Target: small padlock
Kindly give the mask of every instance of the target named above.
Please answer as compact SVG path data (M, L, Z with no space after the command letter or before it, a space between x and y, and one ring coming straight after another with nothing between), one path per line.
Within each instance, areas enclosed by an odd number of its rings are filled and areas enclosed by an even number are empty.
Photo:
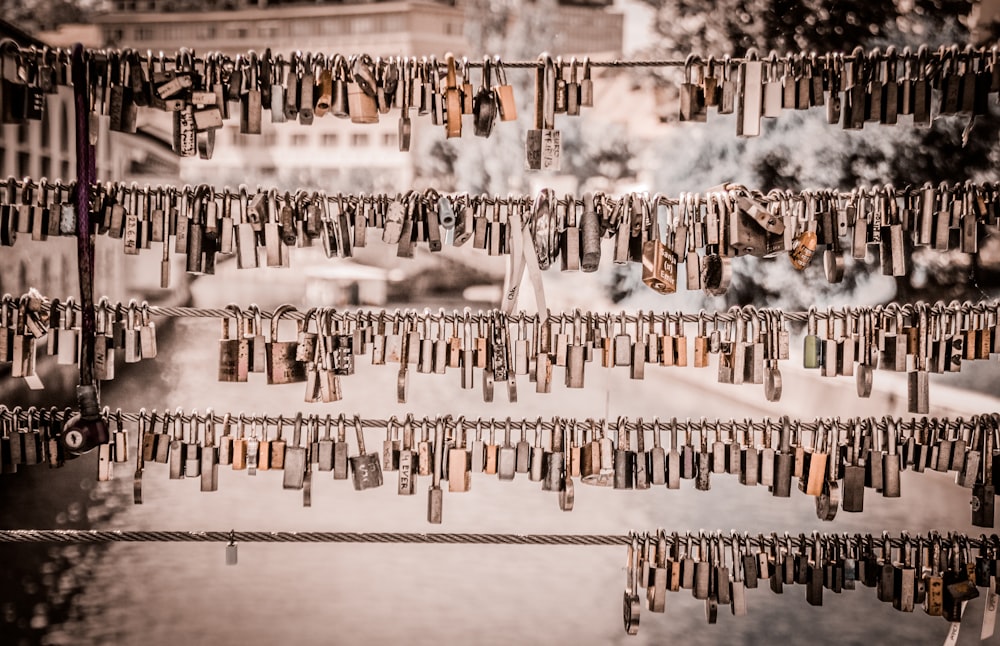
M527 131L526 140L526 170L545 170L558 171L561 167L561 134L555 127L554 97L555 89L555 71L553 58L544 53L539 59L535 81L534 128Z
M360 416L354 416L354 423L359 454L350 458L353 486L357 491L379 487L383 484L383 480L380 457L377 453L366 453Z
M303 489L305 482L305 475L308 468L308 455L309 433L302 433L303 420L302 413L297 413L293 425L293 436L291 445L284 448L284 460L283 489Z

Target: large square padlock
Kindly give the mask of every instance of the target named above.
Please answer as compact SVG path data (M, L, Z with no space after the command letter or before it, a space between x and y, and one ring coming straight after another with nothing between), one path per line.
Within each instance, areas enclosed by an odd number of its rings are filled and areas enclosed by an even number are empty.
M730 212L729 229L729 250L731 254L737 256L752 255L760 257L766 255L768 247L766 231L761 227L755 219L742 209L736 209Z

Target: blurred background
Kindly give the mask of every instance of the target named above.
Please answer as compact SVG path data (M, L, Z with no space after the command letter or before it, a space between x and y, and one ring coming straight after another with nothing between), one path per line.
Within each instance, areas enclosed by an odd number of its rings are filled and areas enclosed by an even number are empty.
M809 607L798 587L778 596L763 588L748 593L749 616L706 625L700 603L683 594L670 596L665 616L644 612L638 637L625 637L620 621L625 552L622 548L359 545L242 545L238 567L225 567L222 545L119 544L108 546L0 546L0 644L357 643L742 643L821 641L851 644L943 642L948 625L939 618L897 613L864 588L826 597L826 608ZM220 131L212 160L176 157L170 148L170 120L142 109L137 135L111 132L100 122L98 178L156 185L254 186L352 193L423 191L509 194L650 191L674 196L731 180L763 191L998 180L1000 108L978 118L964 147L965 117L937 118L930 128L872 126L854 132L827 125L824 110L790 111L764 123L762 137L738 140L734 116L711 114L706 125L677 122L679 69L610 70L594 69L595 108L556 121L563 138L563 170L560 174L523 172L523 143L532 101L532 73L508 68L522 119L497 125L491 138L445 139L443 130L415 117L412 152L399 153L395 112L371 127L327 117L309 126L264 122L262 136L241 135L233 120ZM0 7L0 36L26 44L110 46L156 51L315 51L380 55L500 55L506 60L534 60L538 54L634 59L777 52L995 42L1000 2L776 0L579 0L324 2L152 0L4 0ZM395 404L394 372L361 363L338 404L303 404L300 386L216 383L218 322L210 319L158 319L159 354L156 360L119 367L117 379L102 386L102 403L125 410L177 408L275 414L418 415L733 418L906 415L906 378L878 371L871 399L856 399L853 378L827 379L798 368L795 339L781 402L767 403L761 387L718 385L714 369L652 368L641 383L628 379L628 370L588 370L585 391L554 390L538 396L524 379L516 407L458 388L458 375L412 375L409 405ZM96 456L88 455L55 472L39 466L0 477L0 528L54 528L224 530L426 531L423 478L414 498L396 496L392 473L382 489L358 493L345 482L314 478L313 507L305 510L273 471L253 477L221 469L219 492L200 494L194 481L170 481L162 465L147 465L143 506L131 504L131 469L123 465L112 482L95 483ZM572 514L523 478L507 484L477 473L470 493L445 496L443 532L623 533L630 529L777 531L977 531L970 525L969 496L947 473L903 474L903 498L883 501L869 490L863 515L840 513L833 523L819 523L807 496L778 499L727 477L713 478L712 491L619 491L578 486ZM380 308L492 308L499 302L505 262L462 248L398 260L391 248L374 243L351 259L328 259L317 249L293 249L290 269L237 270L234 262L221 262L214 276L189 277L176 265L169 290L160 289L158 254L127 258L113 240L98 239L98 296L168 305L224 306L228 302ZM990 229L977 255L919 251L906 278L882 277L876 257L849 262L844 283L828 285L819 262L797 273L784 261L738 259L731 289L719 298L682 290L663 298L642 285L638 265L605 266L596 274L545 272L546 298L553 311L580 307L594 311L716 311L747 304L788 308L996 298L1000 290L1000 238ZM74 179L72 94L64 88L48 99L45 121L0 126L0 176ZM60 299L78 292L73 240L31 241L0 249L0 293L22 294L31 286ZM965 365L959 374L931 375L931 415L952 417L1000 410L1000 369L991 361ZM42 360L43 392L29 392L18 380L0 379L0 402L10 406L72 404L76 371ZM970 604L959 643L977 643L983 599Z

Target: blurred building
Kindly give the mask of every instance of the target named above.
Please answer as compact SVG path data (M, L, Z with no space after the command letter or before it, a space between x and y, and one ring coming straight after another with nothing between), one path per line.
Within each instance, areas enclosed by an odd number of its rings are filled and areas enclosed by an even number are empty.
M165 52L188 46L200 52L219 51L232 55L269 49L276 55L302 51L380 56L442 56L447 52L481 57L484 52L465 38L467 7L463 1L397 0L382 2L284 2L272 0L114 0L106 4L107 12L94 18L106 45ZM377 125L357 125L328 114L307 127L295 123L271 124L266 106L261 135L240 135L237 120L232 118L219 133L212 160L182 159L181 174L186 181L204 181L206 170L218 184L261 183L293 190L299 187L349 191L396 191L412 185L420 155L398 151L398 111L383 115ZM553 24L564 25L558 41L538 48L569 53L621 52L622 16L607 11L611 0L596 2L559 2ZM425 118L413 118L413 151L419 150L418 141L444 140L444 131Z
M43 119L14 123L0 124L0 178L10 178L70 182L76 178L76 134L73 91L67 87L59 87L55 93L47 95ZM33 242L25 235L12 247L4 248L0 256L0 293L22 294L33 286L46 295L60 298L79 293L76 265L76 250L73 238L51 239L45 242ZM132 135L109 131L107 118L100 118L98 122L97 153L97 176L99 180L122 180L159 183L164 182L176 183L179 171L177 159L164 139L148 131ZM97 240L98 281L96 293L118 299L127 298L147 288L148 282L140 279L146 273L124 270L122 251L108 240ZM10 38L22 46L67 45L71 42L55 42L29 34L9 23L0 20L0 38ZM83 42L96 47L97 41Z

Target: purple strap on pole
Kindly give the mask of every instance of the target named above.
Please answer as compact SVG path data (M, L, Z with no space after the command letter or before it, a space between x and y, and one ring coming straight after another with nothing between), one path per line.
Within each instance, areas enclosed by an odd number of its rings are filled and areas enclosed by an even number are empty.
M94 354L96 326L94 304L94 244L91 227L90 212L90 188L96 180L96 162L93 147L90 143L90 105L88 91L87 62L84 58L84 47L78 43L72 50L72 77L75 105L76 147L76 163L77 173L75 193L78 269L82 318L81 324L82 332L80 363L80 385L96 385L94 370Z

